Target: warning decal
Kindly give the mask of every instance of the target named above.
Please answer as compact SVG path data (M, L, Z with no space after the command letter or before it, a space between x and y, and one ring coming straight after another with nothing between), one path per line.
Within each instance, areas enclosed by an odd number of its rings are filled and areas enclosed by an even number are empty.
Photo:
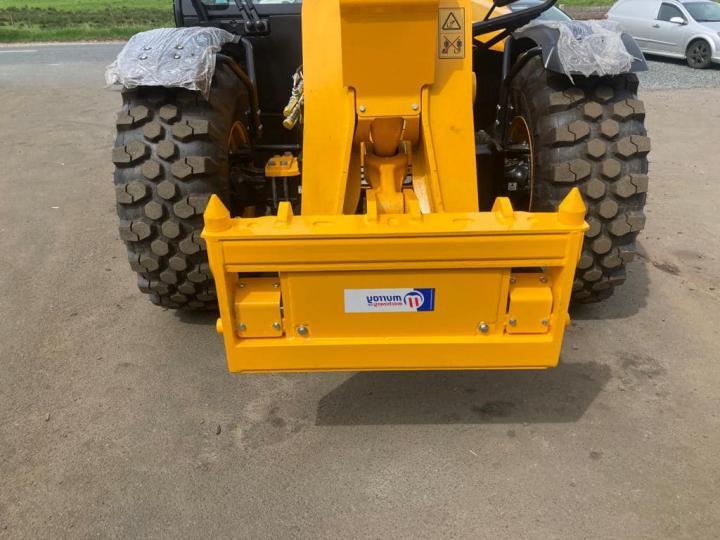
M465 21L465 17L464 8L439 8L439 16L438 20L439 28L439 58L444 59L462 59L465 55L465 45L464 41L465 35L464 29Z

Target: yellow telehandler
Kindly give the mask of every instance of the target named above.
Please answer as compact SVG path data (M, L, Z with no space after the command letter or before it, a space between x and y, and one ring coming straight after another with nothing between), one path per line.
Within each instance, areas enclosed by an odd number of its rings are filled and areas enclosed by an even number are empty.
M196 309L219 308L217 331L223 335L230 372L345 370L532 369L553 367L558 363L570 303L604 300L624 278L624 266L633 257L635 237L643 225L649 147L635 73L647 67L633 39L606 24L560 20L553 0L491 3L466 0L311 0L288 2L175 0L176 28L141 34L132 39L114 65L114 80L125 86L114 155L120 229L141 288L157 305Z

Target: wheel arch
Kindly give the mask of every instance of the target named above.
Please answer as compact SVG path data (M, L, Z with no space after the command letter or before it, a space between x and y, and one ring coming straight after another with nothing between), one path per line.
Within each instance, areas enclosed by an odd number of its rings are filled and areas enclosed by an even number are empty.
M706 41L709 45L711 49L711 56L714 57L717 55L718 49L715 44L713 40L709 38L708 34L698 33L692 36L686 40L682 54L683 54L683 57L687 58L687 51L691 44L696 41L701 40Z

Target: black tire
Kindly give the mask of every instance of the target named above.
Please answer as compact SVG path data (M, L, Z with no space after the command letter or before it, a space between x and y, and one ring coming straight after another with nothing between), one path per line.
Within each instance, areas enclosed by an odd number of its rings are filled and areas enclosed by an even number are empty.
M248 101L244 87L230 71L219 65L214 76L209 102L196 92L179 89L141 87L123 92L123 109L118 113L116 142L112 158L116 167L114 178L121 237L126 244L130 265L138 274L138 286L155 304L171 308L200 310L216 308L216 293L207 260L206 247L200 236L203 226L202 214L211 194L216 193L226 204L230 204L229 141L231 130L239 122L246 122Z
M547 71L539 58L533 58L519 73L512 85L512 98L516 113L524 117L529 126L533 143L534 168L531 204L534 211L554 211L572 187L579 187L588 207L587 218L590 228L587 232L574 283L573 300L580 303L596 302L610 297L615 287L626 280L625 264L633 259L636 251L636 237L645 224L644 208L648 183L648 155L650 144L644 125L644 105L637 97L638 79L633 73L609 77L574 77L574 84L567 76Z
M705 39L696 39L689 44L686 53L686 59L689 66L696 69L704 69L710 66L712 59L712 52L710 44Z

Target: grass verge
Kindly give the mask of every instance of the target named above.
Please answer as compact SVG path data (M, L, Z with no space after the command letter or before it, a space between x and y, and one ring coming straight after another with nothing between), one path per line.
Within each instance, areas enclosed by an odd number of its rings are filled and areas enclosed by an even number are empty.
M174 26L171 2L165 1L158 7L152 4L160 4L152 0L145 1L143 6L137 1L123 1L122 7L117 7L118 3L95 0L90 0L66 3L59 0L56 5L46 6L53 2L37 1L30 5L4 7L15 0L4 0L0 9L0 42L98 40L125 39L138 32L152 28Z

